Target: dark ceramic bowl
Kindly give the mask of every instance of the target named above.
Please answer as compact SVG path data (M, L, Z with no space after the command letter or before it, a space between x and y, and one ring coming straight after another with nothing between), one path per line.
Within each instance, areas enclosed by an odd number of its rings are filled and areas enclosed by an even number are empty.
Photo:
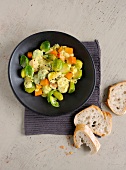
M19 44L17 46L14 50L11 56L9 63L8 70L8 74L11 87L15 95L20 102L26 107L34 111L43 115L53 116L57 116L70 113L73 112L79 108L88 100L92 93L95 85L95 71L94 64L92 60L92 58L89 53L81 42L75 38L67 34L60 32L50 31L46 31L48 32L42 32L34 34L30 36L25 39ZM58 108L53 107L52 105L48 103L46 98L39 97L35 97L33 94L29 94L24 91L23 86L23 80L20 75L21 69L22 69L20 65L19 64L19 57L23 54L27 53L28 51L32 51L40 47L40 44L46 40L50 41L51 45L51 46L57 43L61 45L65 45L73 48L75 56L83 62L83 75L76 85L76 89L74 93L70 94L64 94L64 100L60 102L60 107Z

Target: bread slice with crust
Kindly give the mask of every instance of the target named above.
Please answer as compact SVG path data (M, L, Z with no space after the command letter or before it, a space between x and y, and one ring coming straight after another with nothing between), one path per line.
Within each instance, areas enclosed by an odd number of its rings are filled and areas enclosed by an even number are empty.
M83 110L77 114L76 114L74 118L74 122L75 126L78 124L84 124L88 125L90 129L91 129L93 133L99 136L103 136L107 135L111 133L112 125L112 117L110 113L103 111L98 107L94 105L91 105L91 106Z
M92 131L87 125L83 124L78 124L75 129L74 134L74 144L76 148L80 148L82 144L85 144L90 147L91 151L91 154L97 153L100 148L101 145L100 144L96 137L94 135Z
M126 112L126 82L122 82L118 83L114 85L112 85L109 89L108 98L106 103L108 106L112 111L114 113L117 115L124 115Z

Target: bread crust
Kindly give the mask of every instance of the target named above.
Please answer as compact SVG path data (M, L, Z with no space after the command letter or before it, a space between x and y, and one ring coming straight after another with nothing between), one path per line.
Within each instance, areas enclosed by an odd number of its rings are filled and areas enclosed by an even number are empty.
M98 131L94 129L92 129L92 132L97 135L100 136L105 136L110 134L112 129L112 115L108 112L104 111L100 111L102 110L97 106L93 105L89 106L88 108L84 109L77 114L75 115L74 122L75 126L78 124L75 122L79 121L77 120L79 116L79 115L84 114L82 113L90 108L94 108L103 116L105 121L106 121L109 128L109 132L107 133L101 133Z
M122 81L122 82L117 83L110 86L109 89L107 101L105 103L110 109L111 111L117 115L121 116L122 115L126 114L126 107L124 107L122 112L121 113L117 112L114 111L109 102L111 99L111 92L116 86L123 85L125 84L126 86L126 81Z
M99 150L101 146L99 142L95 136L94 135L92 131L87 125L83 124L78 124L75 129L74 134L74 144L76 148L80 148L80 145L77 144L77 139L76 141L77 135L76 137L77 133L77 132L81 131L83 133L87 136L93 148L93 152L91 153L95 153L99 151L97 150Z

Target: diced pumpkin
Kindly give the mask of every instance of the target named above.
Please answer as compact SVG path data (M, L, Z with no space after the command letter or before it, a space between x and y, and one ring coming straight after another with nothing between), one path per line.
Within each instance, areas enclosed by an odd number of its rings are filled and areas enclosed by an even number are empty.
M69 54L73 54L73 48L66 47L65 50L65 52Z
M35 96L39 96L42 95L42 89L36 89L35 92Z
M32 58L32 52L28 52L27 55L28 58Z
M36 89L41 89L43 87L39 84L36 84Z
M46 77L46 79L44 79L40 81L40 85L44 86L49 85L49 81Z
M64 76L69 80L72 78L73 74L74 73L69 72Z
M56 56L57 56L57 51L55 50L51 51L50 54L52 54Z
M59 54L63 49L62 45L58 50Z
M67 59L67 63L70 64L76 64L76 57L71 56Z

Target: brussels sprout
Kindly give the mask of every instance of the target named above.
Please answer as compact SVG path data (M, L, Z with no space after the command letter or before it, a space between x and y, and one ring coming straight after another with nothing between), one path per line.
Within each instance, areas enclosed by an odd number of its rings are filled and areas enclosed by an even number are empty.
M45 52L46 52L50 50L50 42L49 41L45 41L41 44L40 49Z
M32 82L32 87L30 88L26 88L25 86L25 91L28 93L33 93L31 92L35 91L35 86Z
M50 104L51 100L50 102L50 97L53 95L54 91L55 90L51 90L47 95L47 100Z
M70 71L70 67L67 63L63 63L63 66L61 70L60 71L64 74L68 73Z
M57 98L56 98L52 96L54 92L54 90L53 90L49 92L47 96L47 100L50 104L51 102L51 105L55 107L59 107L59 103L57 102Z
M52 105L53 106L55 107L59 107L59 103L58 103L56 98L52 96L50 96L50 101Z
M48 61L52 61L56 59L56 56L52 54L47 54L43 56L44 59Z
M32 77L34 73L34 69L29 65L28 64L25 68L25 72L26 76L31 77Z
M24 55L23 54L20 58L20 64L23 68L27 66L29 62L29 59Z
M68 93L73 93L75 90L75 84L72 82L70 82L70 84L69 88Z
M26 74L25 75L25 71L24 67L21 71L21 77L24 78L25 78Z
M62 69L63 65L63 61L60 59L55 59L52 64L52 69L55 71L60 71Z
M61 75L61 73L59 72L50 72L48 75L48 77L49 81L54 80L60 77Z
M78 70L74 75L73 78L76 79L80 79L82 75L82 70Z
M54 91L53 95L60 101L64 100L63 99L63 96L60 92L56 91Z
M81 69L83 65L82 61L81 61L77 59L76 62L75 67L79 69Z

